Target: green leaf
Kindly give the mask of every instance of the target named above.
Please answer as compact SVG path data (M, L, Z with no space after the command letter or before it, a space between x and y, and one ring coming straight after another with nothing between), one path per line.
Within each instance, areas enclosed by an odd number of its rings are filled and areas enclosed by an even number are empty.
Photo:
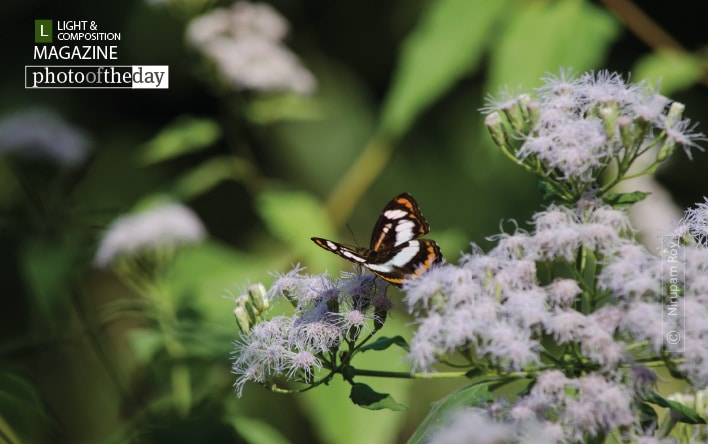
M310 238L314 236L328 238L332 238L334 231L329 222L329 217L324 207L319 200L309 193L296 191L273 191L262 192L256 199L256 209L271 233L276 237L290 246L298 256L308 263L317 263L322 256L322 250L313 244Z
M465 375L466 378L475 378L481 376L486 373L482 370L484 369L476 367L466 372Z
M384 350L395 344L405 350L410 350L406 340L401 336L399 335L394 337L380 337L374 342L364 346L360 349L361 351L374 350Z
M701 417L695 410L687 406L676 401L669 400L664 398L655 392L652 392L644 396L644 401L658 405L662 407L669 408L673 418L680 422L693 425L698 424L706 424L706 420Z
M657 413L651 406L646 403L639 403L639 419L641 428L645 435L651 436L656 428L659 422Z
M73 243L74 239L58 241L37 238L28 240L23 246L20 259L21 269L27 286L31 291L33 307L40 323L44 324L46 329L50 325L61 324L56 318L57 312L62 312L64 306L69 303L67 290L71 288L71 282L75 272L76 262L81 250Z
M433 404L430 411L408 442L408 444L417 444L427 442L432 431L443 425L451 413L464 407L478 407L483 408L493 399L491 394L485 384L472 384L462 388Z
M212 145L221 135L221 131L217 123L210 119L187 116L181 116L159 132L154 138L142 146L138 158L141 165L148 165L172 159L188 153L199 151Z
M50 430L51 425L56 427L55 421L46 413L40 393L34 385L25 377L13 372L3 371L0 375L0 415L0 437L6 438L1 442L41 442L40 436Z
M165 338L163 333L159 331L150 329L137 329L129 331L128 340L132 350L139 363L146 364L150 363L158 352L164 349L165 343Z
M627 208L636 203L646 198L651 193L638 191L630 193L608 193L603 196L603 202L617 209Z
M186 201L197 197L206 193L223 181L232 180L240 180L252 173L252 165L247 161L238 157L226 156L213 158L197 166L180 177L174 184L174 193L179 200Z
M292 93L294 94L279 94L258 96L247 104L246 113L250 121L262 125L274 123L279 121L300 120L314 120L321 119L324 115L321 104L312 97L308 97Z
M381 119L381 130L388 136L397 137L404 133L421 112L453 86L456 81L476 67L490 40L490 34L500 15L505 13L510 1L500 1L439 0L432 3L412 33L405 40L389 94L385 101Z
M242 416L235 417L229 416L226 417L228 421L238 434L245 439L248 444L287 444L290 442L276 428L263 421Z
M201 244L181 249L165 275L169 293L185 307L209 319L223 321L236 331L232 312L234 308L233 296L228 293L238 290L238 283L266 281L271 279L267 274L276 264L271 257L243 252L213 240L207 240ZM207 350L215 346L221 348L221 344L204 344L203 348ZM287 262L277 264L277 266L288 266Z
M556 195L555 189L549 180L539 179L537 183L537 189L541 192L543 199L549 199Z
M666 48L651 52L639 60L632 71L632 80L646 80L653 84L660 84L662 94L668 96L689 88L699 82L703 73L703 63L700 57L690 53Z
M387 410L400 411L407 410L406 406L397 402L388 394L380 393L376 392L367 385L362 383L354 383L350 393L350 398L355 404L367 409L374 410L389 409Z
M568 67L581 72L601 65L609 46L618 34L620 29L617 20L605 9L584 0L567 0L550 2L528 2L520 1L504 11L508 21L505 29L500 33L495 46L490 53L490 84L485 90L493 92L506 85L513 89L521 84L525 89L538 86L541 78L549 72L556 74L561 67Z

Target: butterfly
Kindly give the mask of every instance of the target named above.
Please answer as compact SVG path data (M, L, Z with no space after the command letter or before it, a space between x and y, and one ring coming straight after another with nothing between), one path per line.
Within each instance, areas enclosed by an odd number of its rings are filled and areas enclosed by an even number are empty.
M315 244L356 264L366 267L383 280L400 287L405 279L419 276L433 265L442 262L442 255L435 241L428 239L418 239L430 231L429 224L423 216L415 199L409 193L402 193L390 201L383 209L374 227L369 248L353 248L333 241L315 237L311 238Z

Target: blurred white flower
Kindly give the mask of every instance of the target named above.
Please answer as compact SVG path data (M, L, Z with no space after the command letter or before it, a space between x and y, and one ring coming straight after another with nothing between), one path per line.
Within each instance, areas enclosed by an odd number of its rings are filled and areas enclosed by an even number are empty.
M94 264L101 267L109 265L117 258L124 255L136 255L145 250L164 247L172 248L188 244L198 243L206 237L206 231L202 223L194 212L189 208L183 205L174 203L167 203L137 214L124 215L115 220L104 234L94 258Z
M187 29L187 41L217 65L221 75L237 88L264 91L289 91L301 94L307 94L313 92L316 86L316 81L310 72L302 66L295 55L280 42L288 32L288 23L269 5L238 2L229 9L216 9L191 21Z
M452 412L447 419L446 423L433 431L425 442L437 444L499 444L503 443L516 444L555 444L563 442L563 432L559 425L548 422L538 422L535 417L526 418L514 417L514 421L504 421L491 417L488 412L479 408L466 407Z
M263 91L290 91L301 94L306 94L315 90L315 80L311 73L303 68L293 53L286 48L271 41L259 38L247 37L236 39L216 39L204 45L203 52L215 62L224 76L238 88L252 89Z
M39 108L15 113L0 119L0 154L13 154L27 159L48 161L63 166L69 166L77 164L85 159L89 151L89 141L87 135L82 131L70 125L55 113L49 110Z

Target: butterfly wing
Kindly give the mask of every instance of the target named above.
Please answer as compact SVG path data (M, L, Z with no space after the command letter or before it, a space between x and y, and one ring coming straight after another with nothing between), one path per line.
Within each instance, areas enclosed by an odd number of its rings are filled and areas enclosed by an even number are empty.
M374 274L396 286L401 286L404 279L418 276L429 269L434 264L442 262L442 255L438 246L433 240L427 239L416 239L405 242L391 250L380 252L370 252L366 261L361 263L371 270Z
M354 249L342 244L321 238L312 237L313 242L322 248L338 255L352 262L364 265L368 259L367 252Z
M429 232L429 227L428 223L422 214L416 201L409 193L402 193L389 202L382 211L374 227L370 244L370 251L386 251L391 250Z
M417 277L433 265L442 261L442 255L435 241L427 239L417 239L429 232L429 226L422 214L415 199L409 193L402 193L387 204L382 211L374 227L369 250L352 248L330 240L315 237L310 238L320 247L359 265L366 267L383 280L400 287L406 278Z

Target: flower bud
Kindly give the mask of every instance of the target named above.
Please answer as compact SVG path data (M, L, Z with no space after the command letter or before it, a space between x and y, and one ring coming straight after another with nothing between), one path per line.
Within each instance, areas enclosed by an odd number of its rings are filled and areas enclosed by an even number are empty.
M519 132L523 132L525 128L524 120L519 103L515 101L509 105L505 106L502 110L507 118L511 126L515 131Z
M234 310L234 314L237 324L239 328L243 334L250 334L250 330L251 326L250 317L245 307L243 306L237 306Z
M504 128L500 114L497 111L488 115L485 119L485 124L492 138L496 145L503 147L506 145L507 139L506 133Z
M618 117L618 108L616 103L610 103L609 105L603 106L599 109L599 116L602 120L604 129L607 135L608 140L613 140L616 134L616 128Z
M619 128L620 136L622 143L622 147L628 148L632 146L634 142L634 130L631 118L627 116L621 116L617 118L617 124Z
M529 114L527 106L531 101L532 100L530 94L522 94L517 98L518 102L522 117L523 117L524 121L528 122L529 120Z
M259 314L263 312L268 309L268 301L265 299L266 291L265 287L260 283L252 285L247 288L248 297L250 302L254 307L256 312Z
M387 317L388 308L381 308L377 307L374 311L374 331L378 331L383 327Z
M536 101L528 102L525 107L528 117L529 127L533 130L537 127L541 119L540 108L540 103Z
M673 126L678 122L681 121L683 113L685 109L685 105L679 102L673 102L670 107L667 113L664 126L665 128L669 128Z

